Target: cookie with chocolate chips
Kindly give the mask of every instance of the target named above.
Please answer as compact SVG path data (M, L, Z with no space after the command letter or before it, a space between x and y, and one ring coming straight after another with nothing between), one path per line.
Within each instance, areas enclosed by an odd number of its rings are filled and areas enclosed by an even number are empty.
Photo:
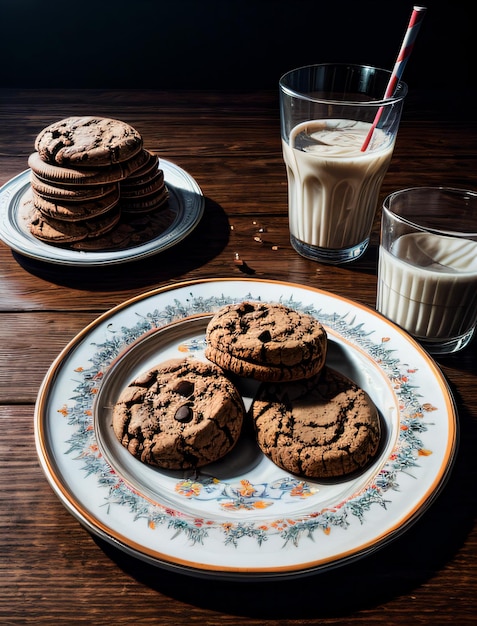
M107 118L88 116L81 117L69 117L53 123L42 130L37 136L35 142L35 149L39 154L41 159L50 164L62 166L105 166L127 161L142 150L142 137L133 127L123 121Z
M225 370L240 376L263 381L282 381L302 379L316 375L324 365L327 349L327 335L325 329L315 317L297 311L284 305L255 301L245 301L238 304L226 305L215 314L208 325L206 333L207 347L205 353L206 357Z
M264 454L278 466L294 474L310 478L338 478L363 469L375 456L379 447L381 435L380 419L376 407L366 392L342 374L326 366L319 376L306 380L277 384L263 383L250 408L259 446Z
M113 430L119 441L134 456L146 464L170 470L195 469L222 458L234 447L240 435L245 411L242 399L235 387L214 364L185 358L168 360L136 377L121 393L113 409Z

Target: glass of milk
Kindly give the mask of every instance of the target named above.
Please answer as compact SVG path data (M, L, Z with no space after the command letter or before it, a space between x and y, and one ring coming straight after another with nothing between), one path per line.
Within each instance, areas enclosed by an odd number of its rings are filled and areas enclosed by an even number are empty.
M477 322L477 191L439 187L416 187L395 192L385 199L383 207L378 271L377 310L411 334L433 355L445 355L461 350L471 341Z
M305 257L325 263L338 264L355 260L363 254L367 247L376 211L381 184L392 156L407 86L399 81L391 98L383 99L392 72L368 66L341 64L321 64L299 68L286 73L280 80L280 109L282 146L287 175L290 240L295 250Z

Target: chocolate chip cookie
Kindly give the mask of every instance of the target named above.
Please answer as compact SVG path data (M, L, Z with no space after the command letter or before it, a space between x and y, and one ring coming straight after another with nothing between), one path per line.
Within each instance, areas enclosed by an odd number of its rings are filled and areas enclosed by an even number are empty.
M341 477L359 470L366 466L376 454L380 443L381 429L379 416L376 408L367 394L353 382L326 365L321 374L311 379L287 383L262 385L251 407L251 413L255 427L258 444L263 453L281 468L294 474L316 479Z
M119 190L119 186L115 186L112 190L94 199L86 199L82 201L51 199L46 198L38 193L32 188L33 205L45 216L60 221L76 222L99 216L109 211L118 204L120 195Z
M238 304L227 305L218 311L211 320L206 331L207 346L205 354L208 359L228 372L262 381L281 381L302 379L316 375L322 368L326 359L327 345L327 337L325 329L317 319L310 315L302 313L283 305L253 301L245 301Z
M235 387L215 365L191 359L171 359L145 372L129 384L122 392L113 410L113 429L117 438L135 457L148 464L166 469L194 469L220 459L234 447L240 435L245 410L242 399Z
M90 116L70 117L58 121L44 128L37 136L35 142L35 149L39 154L41 159L48 163L63 166L103 166L126 161L142 150L142 137L131 125L119 120Z
M117 205L107 212L92 218L79 221L75 221L59 220L43 214L39 210L32 206L29 217L29 228L32 235L38 239L48 244L61 245L69 244L89 239L94 240L99 237L104 235L115 228L120 219L120 212Z

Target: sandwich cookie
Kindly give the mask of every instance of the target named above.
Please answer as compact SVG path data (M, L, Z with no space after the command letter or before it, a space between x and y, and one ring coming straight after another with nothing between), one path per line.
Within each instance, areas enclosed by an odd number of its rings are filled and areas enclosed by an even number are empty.
M325 329L315 317L302 313L280 304L266 303L258 301L246 301L241 303L228 305L219 310L210 321L206 330L206 338L207 344L205 354L207 358L227 371L237 375L264 381L277 381L294 380L313 376L320 372L324 364L327 351L327 335Z
M121 215L117 204L111 210L98 216L79 221L75 221L59 220L45 215L35 208L31 212L29 227L32 235L38 239L49 244L60 245L68 244L86 239L92 239L103 235L114 228L119 221Z
M129 173L129 168L118 164L107 167L95 168L63 167L46 162L40 156L38 152L33 152L28 159L28 164L32 171L40 180L52 185L69 187L73 187L87 185L103 185L107 183L111 183L118 182L126 177Z
M64 220L70 222L76 222L101 215L109 211L118 204L120 195L117 184L111 191L99 197L92 199L86 199L81 202L75 201L47 199L39 194L32 188L33 204L44 216L58 220L56 221Z
M94 185L63 185L45 181L40 178L32 171L30 173L30 181L32 189L38 195L46 200L55 201L82 202L86 200L91 200L99 198L117 189L119 194L118 182L107 183Z

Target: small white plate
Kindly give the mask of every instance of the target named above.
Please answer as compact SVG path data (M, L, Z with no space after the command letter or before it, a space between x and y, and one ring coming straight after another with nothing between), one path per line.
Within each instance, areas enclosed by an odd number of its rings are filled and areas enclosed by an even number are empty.
M39 459L51 486L68 510L90 531L144 561L194 575L234 579L291 577L340 565L377 549L403 531L431 504L447 478L457 447L457 415L447 384L435 363L410 337L373 310L330 293L290 283L244 279L214 279L183 283L142 294L105 313L74 338L52 364L40 388L35 413L35 434ZM383 426L382 445L373 463L360 474L333 481L311 481L284 472L262 455L249 431L230 454L196 474L153 469L134 458L115 438L111 426L112 407L121 391L135 375L168 358L182 356L203 359L206 325L211 314L223 305L248 299L279 302L316 316L325 325L330 340L327 364L348 376L368 392L378 408ZM238 385L247 407L251 403L257 383L243 379Z
M119 250L98 252L78 251L51 245L41 241L31 235L28 228L24 199L30 188L30 170L26 170L6 183L0 189L0 238L15 251L25 256L38 260L57 264L73 266L100 266L118 264L147 257L167 249L178 243L194 230L204 213L205 200L198 184L189 174L176 165L164 159L160 159L159 167L163 170L165 182L169 193L169 208L174 214L172 223L158 236L145 243Z

